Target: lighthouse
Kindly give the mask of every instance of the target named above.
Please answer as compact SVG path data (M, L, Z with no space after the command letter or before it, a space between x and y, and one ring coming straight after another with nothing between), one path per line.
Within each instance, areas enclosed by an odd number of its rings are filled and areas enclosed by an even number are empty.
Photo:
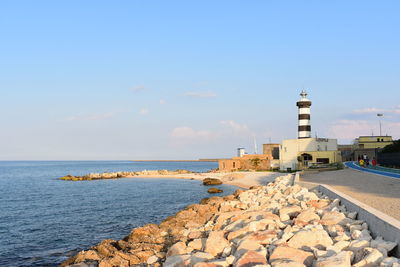
M307 138L311 138L311 133L310 114L310 108L312 103L311 102L307 97L307 93L304 89L300 94L301 98L296 104L298 108L298 139Z

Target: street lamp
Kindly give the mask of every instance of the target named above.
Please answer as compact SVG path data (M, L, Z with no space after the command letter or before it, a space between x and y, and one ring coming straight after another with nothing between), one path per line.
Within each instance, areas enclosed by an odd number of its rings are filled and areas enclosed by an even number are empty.
M379 117L383 117L383 114L382 113L378 113L377 116L378 116L379 120L380 132L380 136L382 136L381 127L381 119Z

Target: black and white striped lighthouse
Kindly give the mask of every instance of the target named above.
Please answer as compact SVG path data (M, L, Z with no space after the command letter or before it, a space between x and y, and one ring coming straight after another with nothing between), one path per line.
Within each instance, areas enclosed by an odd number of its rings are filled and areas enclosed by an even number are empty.
M307 93L304 89L300 94L301 98L297 103L298 109L298 137L299 139L304 138L311 138L311 133L310 114L310 110L311 104L312 104L310 100L305 97L307 97Z

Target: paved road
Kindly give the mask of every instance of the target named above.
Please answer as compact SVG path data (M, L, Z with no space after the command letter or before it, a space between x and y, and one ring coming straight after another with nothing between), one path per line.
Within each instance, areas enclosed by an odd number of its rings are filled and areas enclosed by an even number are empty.
M359 171L367 172L385 176L395 178L400 178L400 173L398 173L387 171L380 170L368 168L361 167L353 162L347 162L343 163L348 167Z
M301 177L300 181L322 184L326 184L346 194L395 218L400 220L400 179L395 179L362 170L361 171L349 168L337 171L330 171L311 174L305 174Z

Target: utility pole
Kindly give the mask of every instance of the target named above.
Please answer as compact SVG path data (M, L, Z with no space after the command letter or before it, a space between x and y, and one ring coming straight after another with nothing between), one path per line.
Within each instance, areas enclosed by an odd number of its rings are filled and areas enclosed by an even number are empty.
M378 113L377 116L379 119L380 132L380 136L382 136L381 125L381 121L380 117L383 117L383 114L382 113Z
M256 139L255 135L253 135L254 141L254 151L255 149L254 154L258 154L257 147Z

